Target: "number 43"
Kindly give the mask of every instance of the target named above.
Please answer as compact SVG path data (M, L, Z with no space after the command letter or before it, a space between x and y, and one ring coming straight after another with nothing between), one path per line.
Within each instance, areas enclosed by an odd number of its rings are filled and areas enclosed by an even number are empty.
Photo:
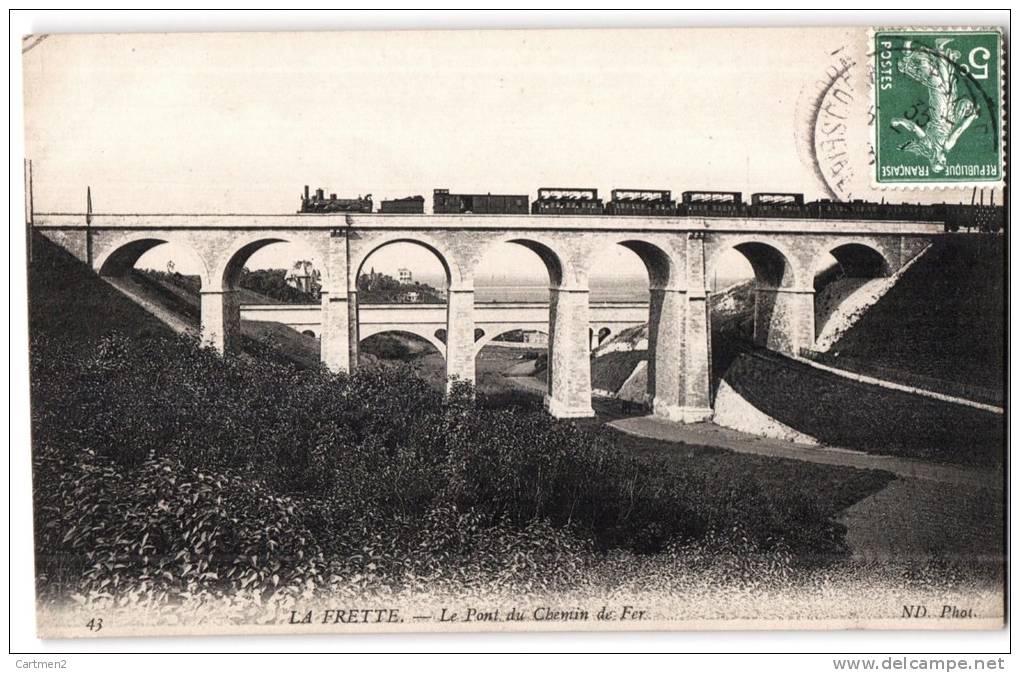
M87 622L86 627L91 631L96 632L100 631L103 627L103 622L102 618L93 618Z

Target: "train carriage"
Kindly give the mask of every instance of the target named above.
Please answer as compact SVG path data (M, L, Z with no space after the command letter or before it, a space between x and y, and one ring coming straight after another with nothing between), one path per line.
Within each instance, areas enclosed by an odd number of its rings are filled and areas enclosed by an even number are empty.
M676 214L676 202L671 199L671 191L664 190L614 189L611 193L611 200L606 204L605 214L615 215L671 216Z
M380 211L381 213L402 214L424 214L424 197L420 196L414 196L382 201Z
M742 192L702 191L684 191L682 195L682 201L677 214L693 216L739 217L745 214L745 207L742 200Z
M435 189L433 197L433 212L437 214L528 214L528 195L470 194L451 194L448 189Z
M803 193L764 192L752 194L749 214L754 217L797 218L807 217Z
M538 197L532 204L532 214L563 215L600 215L604 213L603 201L598 198L597 188L539 188Z

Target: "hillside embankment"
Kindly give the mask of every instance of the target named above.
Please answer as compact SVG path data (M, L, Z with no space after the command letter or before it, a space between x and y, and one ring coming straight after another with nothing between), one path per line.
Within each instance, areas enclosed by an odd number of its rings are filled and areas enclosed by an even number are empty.
M828 367L934 393L1001 406L1003 398L1004 247L1001 237L954 235L941 237L890 286L880 287L881 281L837 280L819 292L815 316L832 326L838 322L844 323L829 351L806 353ZM716 422L751 434L961 464L994 465L1002 463L1005 416L990 411L858 381L750 346L754 297L749 285L737 286L713 298L713 361ZM601 346L592 364L594 388L617 398L640 402L645 389L641 364L647 357L646 328L634 328Z
M951 234L936 239L928 252L905 272L899 282L829 349L830 355L846 363L848 370L866 366L870 369L861 373L882 373L881 377L909 384L922 380L951 394L979 387L1001 401L1004 380L1005 326L1005 240L1002 236Z

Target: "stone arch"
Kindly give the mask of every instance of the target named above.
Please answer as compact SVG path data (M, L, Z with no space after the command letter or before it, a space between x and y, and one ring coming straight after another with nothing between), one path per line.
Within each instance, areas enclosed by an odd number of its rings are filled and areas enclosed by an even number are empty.
M476 341L475 346L475 357L484 348L492 343L499 337L510 332L521 330L527 332L535 332L545 334L548 338L548 330L537 329L532 325L522 325L518 326L506 325L502 325L488 330L486 334ZM547 347L535 345L535 350Z
M506 243L519 245L532 251L540 259L550 281L550 291L548 317L548 363L545 405L551 414L560 418L592 416L588 327L588 286L584 259L588 246L582 239L574 248L565 249L539 232L510 232L494 237L475 261L476 269L500 245Z
M567 258L556 244L544 237L531 235L523 236L516 233L498 237L490 242L474 261L475 267L497 247L502 244L509 243L521 246L530 250L536 254L543 263L548 273L552 287L559 287L572 284L577 280L575 270L569 268L565 262Z
M681 280L683 267L679 266L668 249L646 239L621 234L601 239L604 243L628 249L640 259L648 280L648 306L645 321L648 327L646 383L645 402L659 413L674 413L679 404L681 381L678 373L681 369L683 336L682 329L684 310L677 291L686 287L686 280ZM621 331L617 325L596 324L589 334L589 344L592 351L598 350ZM593 255L588 264L594 266L597 258ZM591 268L592 280L597 269Z
M755 344L784 353L798 354L800 348L813 344L814 334L813 292L809 283L804 283L804 275L794 263L798 258L781 243L774 240L748 237L730 241L712 254L711 261L706 267L706 283L715 271L722 255L730 249L736 250L750 263L754 276L754 317L753 340Z
M94 265L101 276L121 276L129 272L141 257L150 250L164 244L172 244L188 251L201 265L201 281L203 289L210 286L210 280L207 261L190 244L179 241L171 237L166 237L144 233L138 233L121 239L110 245L95 259Z
M803 287L802 274L795 265L796 256L783 244L774 240L764 240L754 237L748 237L725 242L713 252L705 268L706 283L713 273L722 255L731 249L741 253L751 266L754 273L757 286L771 288Z
M833 343L839 332L844 331L852 315L857 314L870 302L874 301L874 292L880 292L883 285L882 279L892 275L893 268L883 251L868 243L851 239L845 239L826 246L815 261L813 278L814 302L815 347L825 350Z
M384 334L402 334L414 336L422 339L430 343L441 356L446 360L446 344L439 340L435 335L430 333L427 329L416 329L412 327L398 329L386 326L381 326L377 327L369 327L359 334L359 345L369 338L373 336Z
M329 287L329 272L323 256L299 237L290 237L276 233L252 235L235 241L218 265L212 277L212 282L219 285L211 288L215 290L234 290L241 271L248 260L261 249L273 244L284 243L296 246L311 259L315 268L321 275L321 281L324 288Z
M470 285L470 279L464 277L463 271L453 252L431 236L420 234L409 236L405 234L395 234L372 240L372 245L351 262L351 268L353 272L350 277L350 282L356 285L358 278L361 274L364 266L374 253L390 245L400 243L407 243L417 245L428 250L438 259L446 275L446 288L456 288L466 284Z
M658 245L645 240L622 237L611 240L612 244L619 245L635 253L643 263L648 274L650 289L662 289L678 285L680 275L670 254Z
M893 265L883 250L869 242L853 239L841 239L825 247L825 252L835 258L845 274L852 277L867 277L871 278L886 277L893 273ZM820 253L813 269L815 277L824 270L825 261L825 255Z

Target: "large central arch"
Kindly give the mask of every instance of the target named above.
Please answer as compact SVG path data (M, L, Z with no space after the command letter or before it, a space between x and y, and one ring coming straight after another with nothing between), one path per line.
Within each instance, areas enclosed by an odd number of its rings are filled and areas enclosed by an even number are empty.
M357 366L360 344L368 337L388 331L363 326L361 311L365 300L361 298L361 281L367 269L373 267L371 260L387 248L403 245L415 246L428 252L441 267L443 276L443 287L437 289L445 295L446 317L445 327L437 329L434 325L402 330L413 334L429 342L442 356L445 362L445 378L449 380L455 377L473 381L473 372L466 372L460 366L460 361L456 356L457 342L463 337L451 311L464 301L462 289L465 283L460 269L449 251L437 241L426 235L418 236L394 235L375 240L352 262L348 298L350 313L350 357L352 366ZM443 339L438 338L439 332L443 332ZM472 301L468 292L468 301Z
M591 404L591 375L589 355L589 290L582 269L570 264L569 259L557 242L542 235L529 232L526 236L510 234L493 239L475 262L476 269L488 259L495 257L500 245L508 244L520 246L533 252L543 264L549 279L549 303L547 361L547 378L545 404L551 413L558 417L583 417L593 415Z

